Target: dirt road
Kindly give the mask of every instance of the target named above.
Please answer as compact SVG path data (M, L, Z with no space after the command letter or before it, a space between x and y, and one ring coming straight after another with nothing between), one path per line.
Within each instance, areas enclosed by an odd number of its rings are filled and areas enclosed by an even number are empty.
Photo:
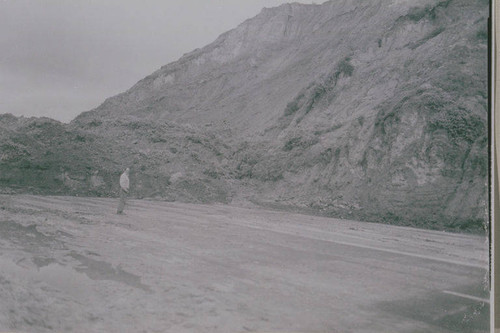
M338 332L488 332L489 308L487 286L487 242L484 237L415 229L221 205L199 205L138 200L129 202L125 216L115 215L117 200L96 198L22 196L0 196L0 332Z

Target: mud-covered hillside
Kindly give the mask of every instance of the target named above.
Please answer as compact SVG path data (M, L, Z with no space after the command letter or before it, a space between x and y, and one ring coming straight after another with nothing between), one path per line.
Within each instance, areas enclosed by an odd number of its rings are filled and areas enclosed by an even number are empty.
M487 200L487 30L488 2L477 0L372 1L344 0L315 5L290 4L268 9L221 36L213 43L186 55L143 79L126 92L110 98L94 110L82 114L68 125L39 120L8 120L14 123L42 122L57 129L47 130L0 122L12 132L1 133L14 144L1 146L0 179L3 189L10 188L78 193L110 195L116 190L115 176L126 166L131 166L135 196L160 197L171 200L236 202L241 201L357 219L437 228L480 230L486 218ZM24 160L51 163L50 169L40 170L33 166L21 170L18 166ZM36 131L44 131L43 147L29 143ZM72 183L43 182L46 173L50 179L71 179ZM56 151L59 157L46 156L46 150ZM65 142L60 145L51 138L55 135ZM22 155L23 149L33 155Z
M3 193L25 193L113 196L118 193L118 178L125 167L131 167L132 195L136 197L149 197L192 202L228 202L230 198L230 190L224 181L220 181L224 153L228 147L213 136L190 127L164 123L154 124L134 119L123 119L103 126L108 131L105 135L92 133L88 128L71 129L66 125L48 118L18 118L8 114L0 116L1 140L0 185ZM111 139L109 133L114 133Z
M25 192L63 194L77 194L89 189L90 183L86 182L87 174L93 170L96 165L108 163L104 158L105 154L96 138L81 131L69 131L63 123L47 118L17 118L9 114L0 115L0 183L2 192L11 193Z

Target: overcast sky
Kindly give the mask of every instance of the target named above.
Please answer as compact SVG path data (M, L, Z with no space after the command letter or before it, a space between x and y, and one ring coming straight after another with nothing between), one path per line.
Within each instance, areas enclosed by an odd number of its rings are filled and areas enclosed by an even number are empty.
M166 64L179 59L183 54L211 43L222 33L235 27L245 20L258 14L263 7L273 7L289 1L285 0L0 0L0 113L29 116L46 116L62 121L68 122L81 112L92 109L102 103L104 99L126 90L139 80ZM304 0L295 2L312 3Z

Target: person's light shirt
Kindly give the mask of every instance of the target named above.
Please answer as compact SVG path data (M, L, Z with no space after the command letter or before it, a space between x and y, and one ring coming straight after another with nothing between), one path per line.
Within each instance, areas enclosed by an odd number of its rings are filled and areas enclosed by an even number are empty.
M126 192L128 192L129 188L129 178L125 171L121 176L120 179L120 187Z

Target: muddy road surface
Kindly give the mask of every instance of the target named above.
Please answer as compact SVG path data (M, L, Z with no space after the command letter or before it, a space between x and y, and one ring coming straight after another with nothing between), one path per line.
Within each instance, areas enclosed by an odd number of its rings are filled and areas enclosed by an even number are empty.
M124 216L115 215L118 200L98 198L19 196L0 196L0 332L343 332L487 332L489 328L489 299L487 274L488 244L485 237L391 226L223 205L200 205L141 200L129 200Z

